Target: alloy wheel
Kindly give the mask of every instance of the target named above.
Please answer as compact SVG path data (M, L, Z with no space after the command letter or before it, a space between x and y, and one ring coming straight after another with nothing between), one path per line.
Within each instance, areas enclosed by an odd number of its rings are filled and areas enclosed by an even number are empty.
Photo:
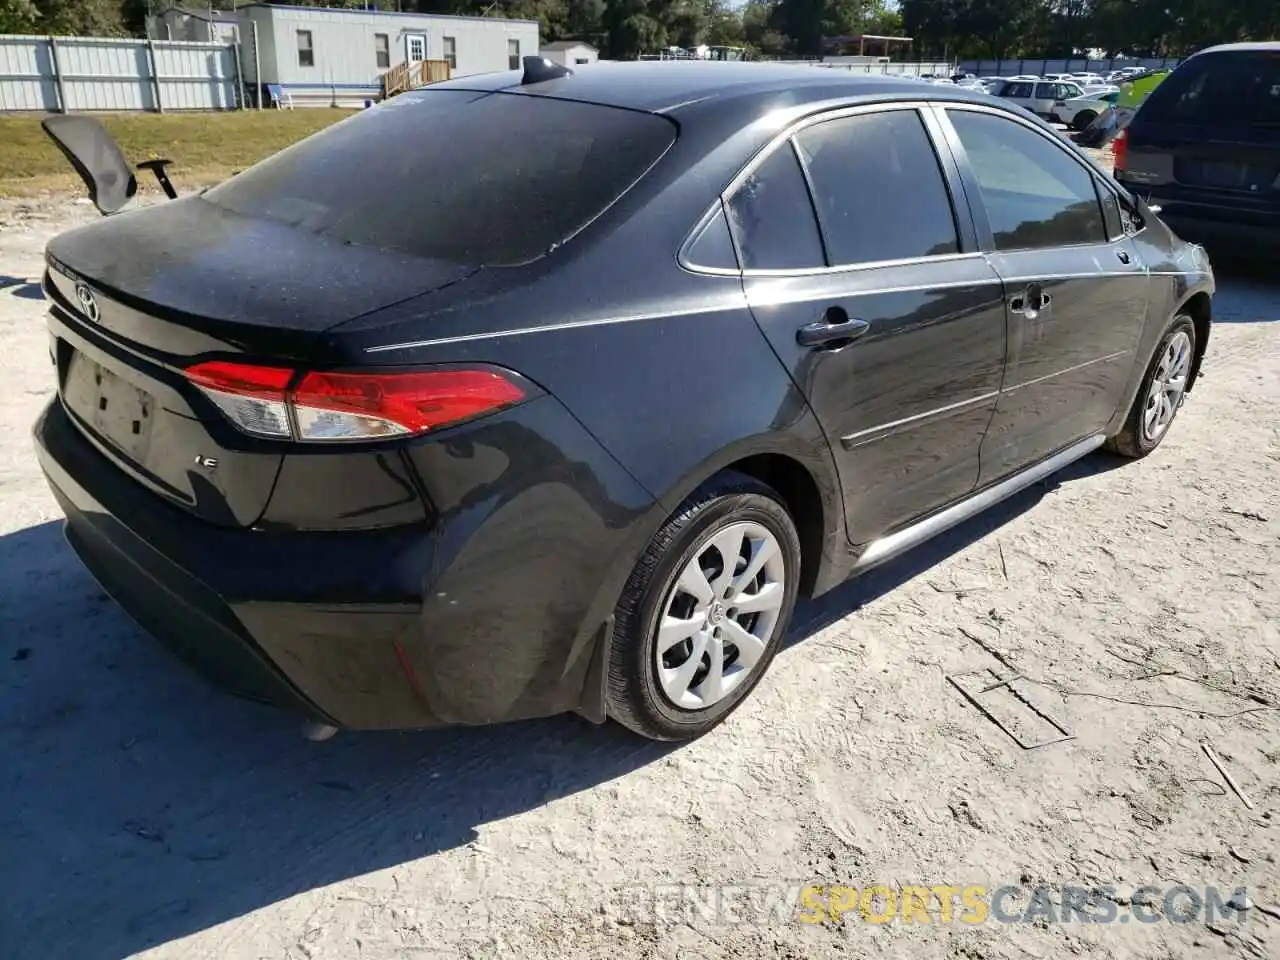
M1154 441L1161 437L1172 421L1182 401L1186 388L1191 356L1191 340L1186 332L1180 330L1167 342L1148 390L1142 417L1142 427L1145 440Z
M701 710L716 704L744 682L761 661L778 625L785 598L787 572L783 552L775 535L759 522L735 522L706 533L700 541L665 597L652 644L658 685L672 704L685 710Z

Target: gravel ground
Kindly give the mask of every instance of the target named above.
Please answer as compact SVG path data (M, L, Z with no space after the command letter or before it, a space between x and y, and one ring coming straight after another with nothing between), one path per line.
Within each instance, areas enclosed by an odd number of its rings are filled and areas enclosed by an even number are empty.
M36 280L46 239L93 214L86 206L49 199L0 206L0 736L0 954L8 958L445 958L784 958L887 955L927 958L1280 956L1280 713L1280 284L1263 276L1222 276L1207 372L1160 451L1136 464L1099 454L920 550L800 610L793 640L751 700L731 721L698 743L670 749L569 717L490 729L395 735L341 735L326 744L305 743L291 718L213 692L140 633L101 592L62 542L57 509L38 474L27 433L53 384ZM1039 885L1111 886L1115 924L950 921L870 923L859 914L787 908L800 886L890 886L896 903L909 885L1019 886L1003 913L1024 910ZM1074 733L1072 739L1025 751L955 692L948 674L1011 669L1027 677L1014 688ZM1244 921L1191 915L1128 923L1135 889L1178 885L1249 889ZM1201 748L1207 742L1253 805L1247 808ZM1002 688L987 695L996 709L1032 716ZM827 891L819 906L848 902L848 891ZM758 915L741 904L782 905Z

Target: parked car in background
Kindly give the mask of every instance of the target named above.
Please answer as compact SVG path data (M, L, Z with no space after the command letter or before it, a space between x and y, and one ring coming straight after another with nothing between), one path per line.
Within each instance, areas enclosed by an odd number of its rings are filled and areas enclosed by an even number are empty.
M105 589L145 628L218 682L252 698L290 706L328 727L393 728L492 723L574 710L665 741L706 733L748 697L787 638L795 606L973 516L1102 446L1136 459L1161 445L1196 377L1210 332L1211 266L1090 159L1009 102L900 78L748 63L604 62L569 76L530 56L524 70L447 80L364 111L205 191L65 232L46 247L52 395L34 430L39 459L65 517L67 540ZM101 142L84 145L78 164L91 171L104 154Z
M1119 97L1119 90L1113 92L1100 94L1088 94L1078 97L1069 98L1054 107L1052 118L1074 130L1082 130L1107 109L1115 105Z
M1230 44L1206 49L1183 61L1148 94L1127 127L1114 141L1116 179L1163 208L1162 218L1188 235L1274 246L1280 239L1280 42Z
M1011 80L989 91L994 95L1010 101L1045 119L1052 120L1055 110L1060 104L1073 97L1083 96L1084 92L1077 83L1064 81L1047 81Z
M1092 85L1101 85L1107 82L1104 77L1098 74L1085 72L1072 74L1067 78L1076 82L1085 87Z

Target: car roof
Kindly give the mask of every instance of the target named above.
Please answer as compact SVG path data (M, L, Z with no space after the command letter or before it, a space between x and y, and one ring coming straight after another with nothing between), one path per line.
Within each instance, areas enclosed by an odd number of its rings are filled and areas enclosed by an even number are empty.
M792 106L840 97L900 99L910 97L988 102L984 95L956 86L926 84L916 78L877 74L857 74L844 69L762 62L630 61L602 62L584 67L569 76L523 85L517 72L478 75L431 85L431 89L485 90L538 95L672 115L694 106L704 109L718 101L766 100L784 93Z
M1245 42L1222 44L1203 49L1192 54L1193 57L1211 53L1232 52L1280 52L1280 41L1259 41L1255 42Z

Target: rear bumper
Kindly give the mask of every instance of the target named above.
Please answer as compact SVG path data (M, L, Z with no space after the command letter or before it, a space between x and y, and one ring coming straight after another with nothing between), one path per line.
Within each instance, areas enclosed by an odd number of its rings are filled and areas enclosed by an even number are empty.
M553 494L572 484L539 482L537 475L521 478L527 489L506 494L522 521L514 531L500 494L426 524L331 532L224 528L210 525L169 504L127 477L85 439L55 398L33 429L39 461L65 517L65 535L90 572L137 623L214 684L238 695L282 707L329 724L362 729L416 728L455 723L485 723L564 712L579 707L599 627L593 603L603 574L633 521L653 502L608 458L595 474L579 459L577 477L597 494L595 511L580 497ZM590 454L594 444L553 399L546 398L505 414L509 431L516 414L524 418L514 436L525 443L540 434L568 456ZM505 429L497 422L476 434Z
M1181 238L1204 243L1219 249L1229 248L1248 253L1273 253L1280 248L1280 225L1261 224L1247 220L1234 220L1213 215L1206 215L1206 210L1177 203L1165 204L1156 196L1150 201L1162 205L1161 217Z
M1188 240L1235 246L1247 249L1273 250L1280 246L1280 216L1253 208L1234 206L1213 202L1212 198L1199 199L1161 191L1159 187L1145 187L1139 184L1125 183L1127 187L1145 198L1149 204L1161 206L1160 218L1180 236Z

